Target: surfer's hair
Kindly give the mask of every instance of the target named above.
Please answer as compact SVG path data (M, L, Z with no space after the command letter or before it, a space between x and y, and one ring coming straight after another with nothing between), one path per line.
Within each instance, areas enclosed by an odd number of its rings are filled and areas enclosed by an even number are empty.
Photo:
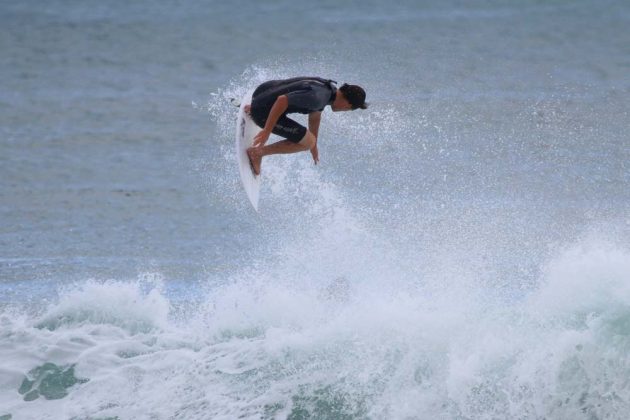
M368 105L365 101L366 95L365 91L361 86L355 85L343 84L339 89L351 105L353 110L360 108L363 109L367 109Z

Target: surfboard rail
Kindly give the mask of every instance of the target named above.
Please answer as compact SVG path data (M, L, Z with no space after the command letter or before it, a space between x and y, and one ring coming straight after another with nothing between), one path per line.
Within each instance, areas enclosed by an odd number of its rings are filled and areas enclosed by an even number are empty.
M240 103L236 126L235 144L236 148L236 159L239 169L241 181L248 198L254 208L258 213L258 208L261 180L261 175L254 175L246 150L252 146L255 135L260 131L260 128L256 125L248 114L244 110L245 106L250 104L253 91L248 91L243 97Z

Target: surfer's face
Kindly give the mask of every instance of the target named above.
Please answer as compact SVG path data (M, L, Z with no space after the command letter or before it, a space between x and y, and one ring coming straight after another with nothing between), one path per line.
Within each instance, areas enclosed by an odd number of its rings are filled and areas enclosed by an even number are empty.
M349 102L345 97L342 92L338 91L336 97L331 106L332 111L336 112L343 111L348 111L353 109L351 104Z

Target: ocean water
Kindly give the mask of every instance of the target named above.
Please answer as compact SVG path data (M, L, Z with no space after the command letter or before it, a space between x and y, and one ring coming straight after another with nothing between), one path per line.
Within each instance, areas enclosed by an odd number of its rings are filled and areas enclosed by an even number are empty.
M35 1L0 2L0 360L0 420L11 419L627 419L630 408L630 4L626 1L320 1ZM365 87L371 107L365 111L323 114L320 132L320 165L314 166L308 153L264 158L260 213L253 211L241 186L232 150L236 109L228 102L268 79L313 74Z

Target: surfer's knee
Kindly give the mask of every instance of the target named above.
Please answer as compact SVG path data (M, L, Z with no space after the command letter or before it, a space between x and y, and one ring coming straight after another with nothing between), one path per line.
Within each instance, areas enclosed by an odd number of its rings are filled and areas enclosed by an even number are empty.
M316 139L314 135L314 134L309 131L308 130L302 139L302 140L298 143L306 149L304 150L309 150L313 148L316 143Z

